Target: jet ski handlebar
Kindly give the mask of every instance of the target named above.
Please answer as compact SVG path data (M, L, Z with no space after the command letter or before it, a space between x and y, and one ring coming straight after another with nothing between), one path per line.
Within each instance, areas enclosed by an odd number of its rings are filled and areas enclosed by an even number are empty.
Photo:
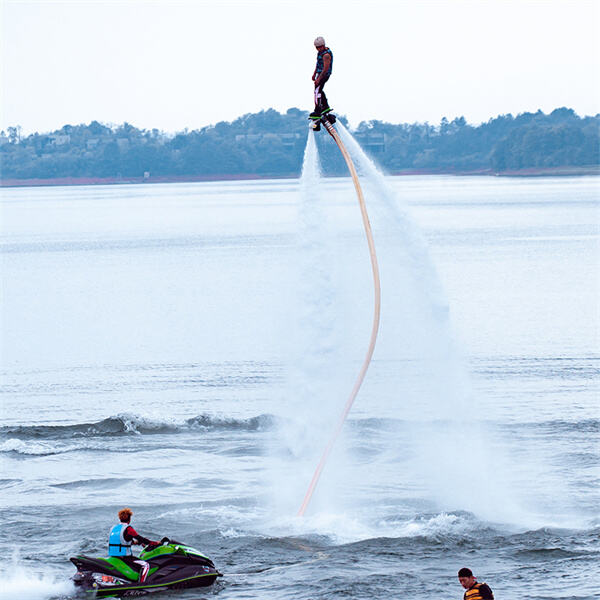
M163 545L172 543L174 544L178 544L178 542L176 542L167 537L163 537L160 541L156 542L152 542L145 547L144 549L145 551L149 551L153 550L158 547Z

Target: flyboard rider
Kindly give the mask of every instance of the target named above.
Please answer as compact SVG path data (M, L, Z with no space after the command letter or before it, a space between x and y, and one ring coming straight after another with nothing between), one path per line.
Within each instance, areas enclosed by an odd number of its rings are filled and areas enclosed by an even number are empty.
M108 553L109 557L118 557L129 566L139 572L139 582L142 583L146 580L150 566L148 562L139 559L132 554L132 545L157 545L161 542L155 542L144 537L138 534L130 524L131 517L133 513L129 508L124 508L118 512L119 523L112 528L109 534L109 544Z
M317 121L324 115L328 113L332 110L329 106L326 96L323 90L325 84L329 79L332 72L333 54L330 48L325 45L325 41L323 37L319 36L314 40L314 44L317 50L317 60L315 69L312 76L314 84L314 94L315 110L309 115L311 120Z

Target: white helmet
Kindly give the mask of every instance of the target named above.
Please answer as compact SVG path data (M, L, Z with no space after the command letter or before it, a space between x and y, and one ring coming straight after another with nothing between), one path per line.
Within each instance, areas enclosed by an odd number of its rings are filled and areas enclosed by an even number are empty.
M323 37L321 35L314 40L314 43L315 47L324 46L325 46L325 41Z

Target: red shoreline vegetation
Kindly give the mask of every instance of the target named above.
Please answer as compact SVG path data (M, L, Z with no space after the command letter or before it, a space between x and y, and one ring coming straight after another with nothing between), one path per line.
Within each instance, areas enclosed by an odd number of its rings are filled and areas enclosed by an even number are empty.
M0 187L27 187L60 186L109 185L130 184L181 183L232 181L281 179L298 178L293 174L284 175L278 174L264 175L237 173L239 174L208 175L133 177L71 177L36 179L20 179L12 178L0 179ZM571 166L557 167L516 169L497 172L491 169L466 170L462 171L438 169L406 169L388 174L396 176L427 175L484 176L515 177L572 176L579 176L600 175L600 165L577 167Z

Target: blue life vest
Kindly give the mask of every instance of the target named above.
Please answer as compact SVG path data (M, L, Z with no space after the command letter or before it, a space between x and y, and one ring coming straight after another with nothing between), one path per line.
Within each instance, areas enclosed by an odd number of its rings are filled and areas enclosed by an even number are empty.
M129 524L127 523L119 523L112 528L109 535L109 543L108 556L132 556L131 546L131 542L127 542L124 537L124 533Z
M327 77L332 74L333 54L332 52L328 47L323 50L318 52L317 58L316 73L319 74L324 70L324 64L323 57L325 54L329 54L331 58L329 68L326 74Z

